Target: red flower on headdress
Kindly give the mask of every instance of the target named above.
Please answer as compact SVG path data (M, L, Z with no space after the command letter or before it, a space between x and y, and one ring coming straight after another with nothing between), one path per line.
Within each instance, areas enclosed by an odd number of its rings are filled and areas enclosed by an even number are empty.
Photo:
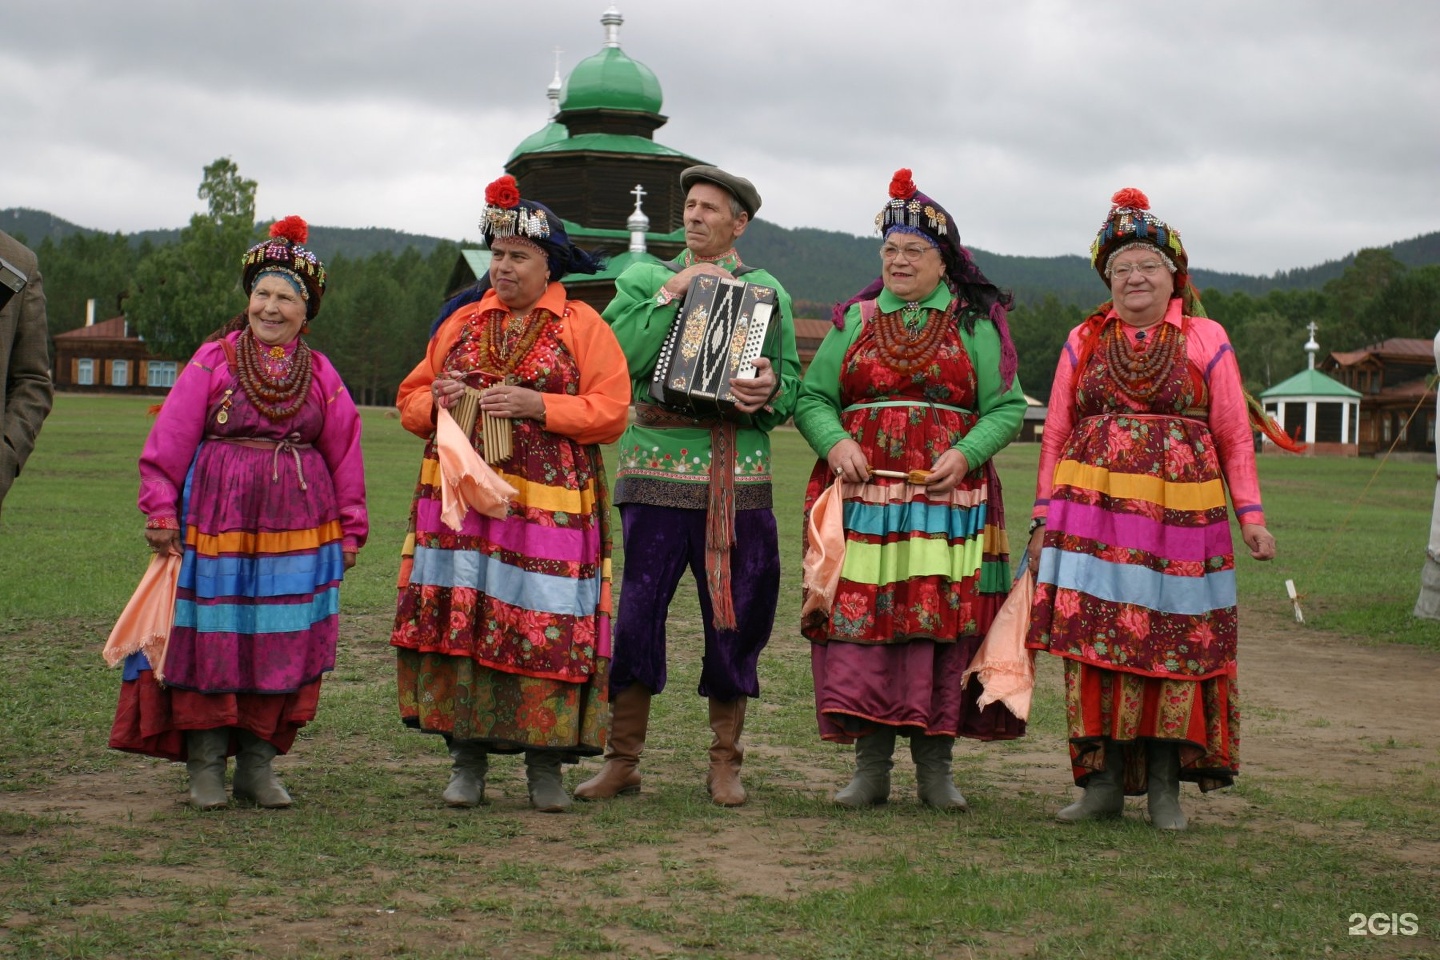
M270 237L280 239L287 239L293 244L303 244L308 238L308 223L299 216L291 215L273 223L270 229Z
M893 174L889 189L890 197L897 199L908 199L916 193L917 188L912 178L912 171L908 168L900 168Z
M1148 210L1150 206L1148 198L1143 192L1136 188L1126 187L1116 192L1112 197L1112 203L1115 207L1142 210Z
M485 199L487 204L506 209L515 208L519 203L521 198L517 182L513 176L504 175L487 186L485 193Z

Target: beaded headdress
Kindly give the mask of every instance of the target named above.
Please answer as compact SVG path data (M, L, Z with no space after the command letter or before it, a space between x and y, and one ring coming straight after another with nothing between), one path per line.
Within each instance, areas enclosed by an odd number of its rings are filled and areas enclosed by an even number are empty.
M906 167L895 171L889 188L890 199L875 218L876 229L884 236L893 227L902 227L925 234L943 248L947 242L958 247L958 240L951 240L950 219L943 207L919 191L912 178L912 171Z
M513 176L504 175L487 186L485 193L486 203L479 224L488 245L494 238L519 237L537 241L551 238L553 213L542 204L522 200L517 182ZM557 227L563 238L564 231L557 223Z
M889 199L875 218L876 229L884 236L895 230L920 236L938 247L945 265L944 282L964 304L958 320L968 331L973 331L977 316L988 317L995 325L1001 341L1000 371L1005 388L1009 389L1016 373L1017 357L1008 329L1007 312L1013 301L1011 294L1001 290L982 273L960 240L952 218L940 204L917 190L909 167L895 170L889 186ZM834 306L831 321L843 330L845 311L854 303L876 298L884 287L883 277L879 277L849 299Z
M591 254L571 243L561 218L541 202L521 198L516 178L504 174L487 186L485 193L486 204L479 223L486 246L492 246L497 239L516 238L536 244L546 256L552 280L559 280L567 274L593 275L599 271L604 259Z
M1110 260L1123 248L1136 243L1153 245L1176 273L1176 289L1182 291L1188 279L1188 258L1178 231L1150 212L1149 200L1143 192L1133 187L1118 190L1112 197L1112 206L1091 246L1091 264L1108 286Z
M298 216L289 216L271 225L270 238L250 248L242 258L242 284L247 296L251 293L258 279L263 273L272 272L279 273L295 283L306 304L307 321L318 313L327 282L327 274L324 265L312 252L301 245L308 240L308 223Z
M594 275L602 269L605 259L603 255L586 251L572 243L564 227L564 221L543 203L521 198L517 181L511 175L503 175L487 186L485 193L486 204L479 223L485 245L492 248L496 240L518 240L538 247L545 257L551 281L558 281L569 274ZM492 286L487 272L474 284L453 295L443 306L430 331L432 337L449 315L464 305L479 301Z

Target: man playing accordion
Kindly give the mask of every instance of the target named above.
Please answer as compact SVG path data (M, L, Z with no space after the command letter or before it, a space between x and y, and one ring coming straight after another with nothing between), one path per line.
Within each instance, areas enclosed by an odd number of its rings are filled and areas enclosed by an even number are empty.
M712 741L707 788L715 804L738 807L747 798L739 777L743 753L741 739L747 699L758 695L757 660L771 634L779 593L779 551L771 494L769 431L790 418L801 378L790 297L768 272L743 264L734 244L760 207L761 198L751 182L710 165L684 169L686 251L673 262L632 264L618 279L616 296L604 312L626 356L635 393L636 417L619 442L617 480L613 499L620 509L626 559L611 663L612 731L604 768L574 791L578 799L599 799L639 791L638 761L645 741L652 694L662 692L666 679L666 612L687 566L695 576L704 623L704 655L698 693L708 698ZM763 285L775 290L778 351L754 359L755 378L731 379L735 415L699 419L652 402L650 386L661 348L693 279L706 275Z

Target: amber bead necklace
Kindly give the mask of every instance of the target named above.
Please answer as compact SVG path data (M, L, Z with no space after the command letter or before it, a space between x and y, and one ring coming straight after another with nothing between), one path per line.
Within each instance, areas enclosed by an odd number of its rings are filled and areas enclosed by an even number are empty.
M488 312L479 325L479 352L484 361L490 365L491 370L507 382L514 382L518 370L545 332L549 325L547 312L538 309L532 310L522 317L513 315L504 310L496 309ZM505 323L507 315L511 318L509 323Z
M923 322L919 321L919 306L909 304L897 311L877 313L872 320L877 345L887 365L903 375L928 366L938 351L955 319L961 300L955 296L943 314L934 308L923 311L928 316Z
M1184 345L1184 338L1172 324L1161 322L1147 329L1148 347L1132 343L1124 331L1122 321L1116 321L1108 326L1104 332L1101 346L1108 371L1122 393L1138 403L1146 403L1154 398Z
M252 331L245 329L237 339L237 378L247 397L260 413L273 421L285 420L295 416L303 406L308 395L313 375L312 351L303 339L298 340L289 364L278 374L273 374L267 369ZM283 359L283 348L276 346L268 351L273 356L277 350Z

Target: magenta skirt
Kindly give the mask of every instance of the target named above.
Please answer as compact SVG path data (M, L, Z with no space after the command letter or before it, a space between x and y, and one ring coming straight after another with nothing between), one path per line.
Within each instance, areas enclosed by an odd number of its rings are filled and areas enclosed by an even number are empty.
M890 645L859 644L836 641L812 645L812 665L818 725L822 740L848 744L882 726L896 727L902 735L918 734L988 740L1016 739L1024 735L1026 725L999 702L980 710L976 704L982 691L976 677L962 687L961 678L980 642L981 637L962 637L954 644L918 639Z

